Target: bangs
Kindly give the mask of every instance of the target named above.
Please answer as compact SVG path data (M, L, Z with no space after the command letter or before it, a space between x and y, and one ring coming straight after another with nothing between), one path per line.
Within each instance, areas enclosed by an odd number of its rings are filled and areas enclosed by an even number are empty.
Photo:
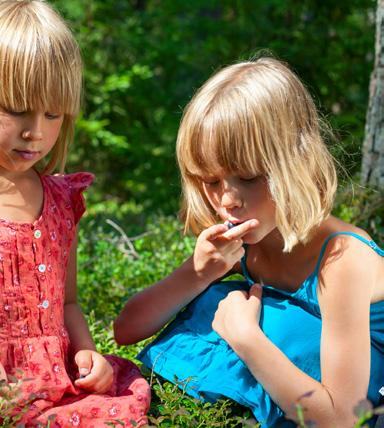
M0 103L3 108L15 111L21 111L41 109L50 112L76 116L80 106L81 82L81 62L79 52L71 34L62 22L54 28L49 17L32 8L16 8L11 5L0 11L1 20L0 31ZM57 19L53 22L57 24Z
M265 167L262 163L264 142L262 134L258 130L260 126L255 125L255 118L245 100L240 97L232 102L227 99L221 103L217 99L215 106L202 116L200 121L188 124L191 134L191 143L185 156L183 164L185 173L191 176L207 177L227 173L237 175L265 175ZM241 99L242 105L238 106Z

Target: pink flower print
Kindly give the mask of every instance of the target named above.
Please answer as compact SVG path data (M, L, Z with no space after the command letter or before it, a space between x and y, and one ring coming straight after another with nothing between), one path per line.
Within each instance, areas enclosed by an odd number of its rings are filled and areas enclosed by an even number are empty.
M129 409L132 415L134 415L138 413L138 409L135 405L131 404L129 405Z
M49 208L50 212L54 213L55 212L57 208L55 204L51 204Z
M50 426L54 426L56 428L62 428L64 427L64 423L63 419L58 417L56 414L53 414L49 416L54 418L51 420L55 423L54 424Z
M22 326L20 330L21 334L26 335L28 334L28 329L26 325Z
M92 417L97 417L99 414L100 408L94 407L92 409L91 407L90 413Z
M4 310L6 311L10 311L11 307L11 306L7 304L5 305L4 306Z
M68 218L67 217L66 222L67 227L70 231L72 228L72 220Z
M0 242L0 246L7 248L9 245L9 243L7 241L3 240L1 241Z
M28 351L31 355L34 351L34 349L33 345L29 344L28 347Z
M45 381L47 381L51 380L51 376L49 372L47 372L43 375L42 379Z
M40 364L36 363L32 361L30 361L28 365L29 365L29 368L33 374L33 375L37 375L40 374Z
M61 369L60 370L60 366L56 363L54 363L52 367L54 373L59 373Z
M51 251L51 256L54 260L58 260L59 256L59 250L55 247L56 248L52 248Z
M56 241L57 237L56 233L55 231L51 231L50 233L50 237L52 241Z
M109 410L109 414L112 418L113 417L118 415L120 411L120 407L116 404L113 404L111 408Z
M79 426L81 421L80 415L76 412L74 412L69 420L69 421L72 425L73 426Z

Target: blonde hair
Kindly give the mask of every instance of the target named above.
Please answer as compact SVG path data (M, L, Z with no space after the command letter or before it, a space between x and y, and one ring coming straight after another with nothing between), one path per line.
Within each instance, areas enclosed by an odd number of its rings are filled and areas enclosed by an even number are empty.
M328 216L332 207L337 184L337 177L334 163L321 135L319 117L312 98L297 76L284 63L272 58L260 58L254 61L243 62L226 67L210 78L199 90L185 109L177 139L177 157L181 173L183 194L181 216L185 223L185 231L191 230L196 234L219 220L203 193L201 177L223 172L244 175L262 175L267 178L271 195L276 205L276 225L284 240L284 251L289 251L299 242L306 242L314 228Z
M82 64L78 46L72 34L60 16L49 6L45 2L36 0L0 0L0 106L13 111L23 111L41 109L54 113L60 113L64 115L63 123L59 136L48 161L43 167L43 173L47 174L53 171L58 163L61 173L64 168L68 147L73 138L74 123L80 108L82 81Z

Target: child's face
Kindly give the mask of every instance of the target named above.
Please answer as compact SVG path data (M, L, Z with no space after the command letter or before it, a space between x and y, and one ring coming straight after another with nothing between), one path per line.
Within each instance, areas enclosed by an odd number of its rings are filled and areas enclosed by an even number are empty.
M49 153L57 141L63 121L63 115L55 112L46 112L38 110L15 112L6 110L0 107L0 170L12 172L25 172Z
M250 244L254 244L260 241L276 228L275 213L275 205L272 199L267 181L264 176L243 176L224 174L220 176L206 177L202 179L203 189L205 194L212 207L223 221L229 221L234 225L242 223L247 220L256 219L259 223L259 227L244 237L244 242Z

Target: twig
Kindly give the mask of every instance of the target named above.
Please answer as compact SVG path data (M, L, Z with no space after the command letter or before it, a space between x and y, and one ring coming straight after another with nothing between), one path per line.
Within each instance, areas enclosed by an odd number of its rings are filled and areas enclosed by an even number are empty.
M131 240L120 226L111 220L107 218L106 223L107 223L120 233L122 239L124 243L128 246L129 250L128 252L123 249L120 250L124 252L124 253L132 256L137 259L139 258L139 254L137 253Z

